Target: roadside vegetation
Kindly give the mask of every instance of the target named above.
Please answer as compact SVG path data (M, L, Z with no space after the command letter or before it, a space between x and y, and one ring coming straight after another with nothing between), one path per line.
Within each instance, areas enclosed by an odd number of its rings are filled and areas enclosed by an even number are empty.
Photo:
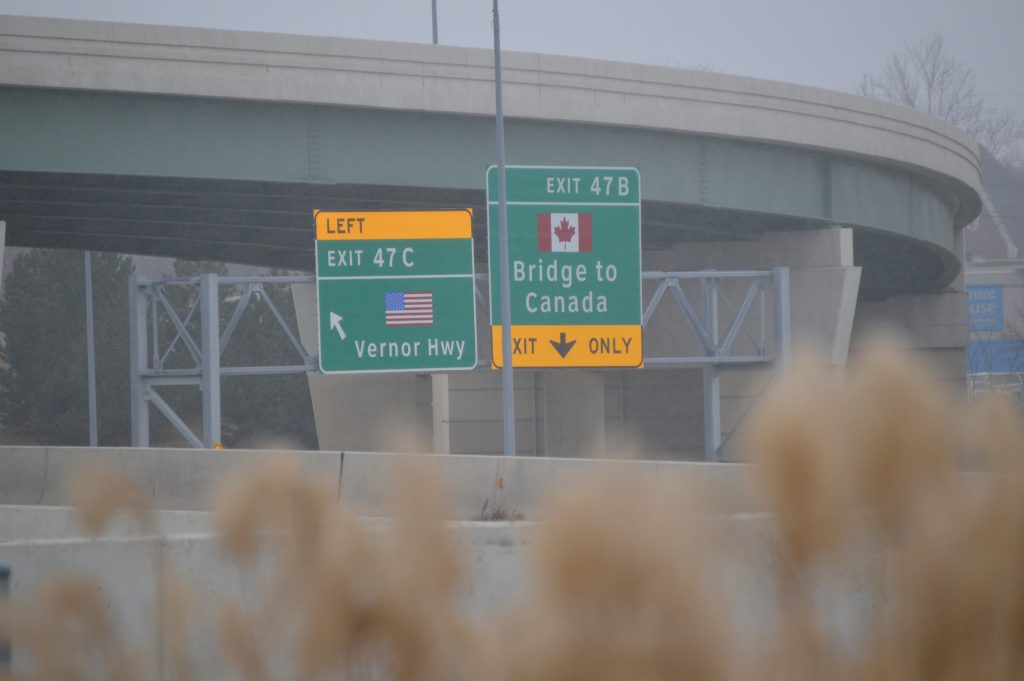
M966 404L936 388L939 384L916 359L883 345L857 357L845 375L812 362L799 365L775 386L754 415L743 447L751 459L752 494L767 514L727 518L710 490L632 477L622 471L565 488L532 525L527 592L480 616L469 617L460 605L473 573L461 551L457 526L446 523L445 495L427 457L413 457L394 483L392 521L369 525L337 500L331 483L309 478L288 459L249 470L222 486L214 501L222 547L244 576L261 551L277 556L261 590L246 589L245 601L192 590L169 565L161 566L162 586L152 599L163 637L160 651L169 679L195 679L193 641L215 642L225 672L243 678L547 681L661 679L788 679L1011 680L1024 674L1024 432L1018 407L999 399ZM127 647L97 581L81 573L52 584L7 612L7 633L35 664L13 679L149 679L155 652ZM95 532L120 508L145 509L145 497L112 472L82 479L77 492L83 517ZM751 600L736 575L757 564L762 598ZM859 594L853 618L844 595ZM212 619L196 617L201 608L217 613Z

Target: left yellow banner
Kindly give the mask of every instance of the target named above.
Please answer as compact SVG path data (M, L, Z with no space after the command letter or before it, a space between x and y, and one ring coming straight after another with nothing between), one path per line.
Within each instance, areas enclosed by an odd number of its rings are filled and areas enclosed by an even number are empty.
M333 212L314 210L317 240L364 240L387 239L451 239L472 237L471 209L463 210L407 212L389 211L357 212Z

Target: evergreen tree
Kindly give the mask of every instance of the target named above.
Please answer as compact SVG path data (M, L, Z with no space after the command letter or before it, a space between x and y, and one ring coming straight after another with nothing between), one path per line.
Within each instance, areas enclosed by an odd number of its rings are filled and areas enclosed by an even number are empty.
M4 340L0 352L0 421L8 440L47 445L87 445L89 440L83 254L79 251L30 249L16 257L4 285L4 299L0 307L0 331ZM128 279L132 272L131 258L115 254L93 253L93 274L99 444L105 446L129 445L131 440L130 421ZM316 448L317 442L306 375L283 375L222 377L221 389L223 443L228 447L259 446L268 442L290 441L294 446ZM270 286L250 302L222 359L222 366L260 366L298 363L298 358L262 296L269 296L294 329L295 317L289 286ZM163 386L158 392L198 434L201 422L201 396L194 386ZM154 444L186 445L170 423L151 407L151 439ZM165 295L183 318L199 290L193 286L167 286ZM175 276L195 276L208 272L226 275L227 267L220 263L175 261ZM221 332L234 309L240 290L221 286ZM181 341L163 364L167 368L185 368L196 364ZM158 333L163 351L177 333L164 312L157 313ZM201 338L198 310L186 325L193 338Z
M316 448L317 443L307 374L286 374L231 377L222 380L222 411L225 444L231 446L259 446L266 442L285 440L306 448ZM293 330L297 328L290 286L272 285L255 295L235 330L232 341L222 358L222 366L261 366L298 364L300 359L266 302L267 297L271 300ZM223 320L227 319L234 306L229 303L224 306Z
M4 299L0 307L0 330L5 338L0 353L0 421L10 437L37 444L88 445L88 396L85 321L84 261L82 251L31 249L18 255L4 284ZM130 258L105 252L92 254L99 444L110 446L130 443L129 366L127 282L133 268Z

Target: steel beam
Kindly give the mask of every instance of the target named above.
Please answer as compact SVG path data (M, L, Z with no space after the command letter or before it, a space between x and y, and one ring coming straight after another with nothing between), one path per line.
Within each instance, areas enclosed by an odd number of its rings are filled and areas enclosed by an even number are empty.
M244 291L240 297L230 318L220 338L220 351L223 353L232 336L237 325L248 306L254 290L253 285L247 285Z
M791 338L790 289L789 268L781 267L772 270L774 317L774 359L777 367L784 368L789 364L791 357Z
M200 279L201 352L203 421L203 445L209 449L220 444L221 436L220 367L219 298L219 289L216 274L203 274Z
M89 433L90 446L95 448L98 444L98 429L96 379L96 369L94 323L92 260L92 251L86 251L84 255L85 283L87 359L88 391Z
M195 448L209 447L195 435L193 431L188 426L155 390L148 386L146 392L147 398L168 420L188 442L191 445Z
M132 420L134 446L149 446L148 404L153 403L180 430L181 420L151 388L158 385L199 385L203 394L203 439L183 433L192 445L210 447L220 441L220 378L224 376L293 374L316 370L315 360L303 351L303 364L254 367L220 367L220 356L231 341L233 328L245 307L236 307L224 333L219 333L219 285L245 285L249 294L252 288L269 284L314 283L313 276L263 277L218 277L212 274L194 278L178 278L150 281L133 277L130 285ZM643 280L661 280L644 310L643 323L645 327L669 292L706 351L700 356L644 357L644 365L652 367L701 367L704 375L705 459L718 460L722 446L720 376L721 368L788 361L790 342L789 271L785 267L768 271L643 272ZM157 302L166 309L170 301L155 289L171 285L200 286L200 293L184 323L174 310L168 310L179 333L175 339L193 340L180 333L197 307L200 313L202 339L198 345L199 365L194 368L168 369L148 365L147 312L155 316ZM751 336L756 354L731 355L733 346L755 301L759 300L760 343ZM718 287L721 279L754 278L741 305L737 309ZM769 278L773 287L774 355L766 353L766 290ZM700 282L701 310L699 314L678 284L681 279ZM721 341L719 330L719 305L723 300L735 315ZM297 348L297 337L275 305L270 310ZM487 301L479 287L475 290L477 301L486 311ZM154 356L159 358L159 349L154 347ZM244 303L253 304L247 295Z
M148 369L147 352L147 301L138 277L131 276L129 280L129 326L130 348L130 379L131 441L133 447L149 447L149 422L148 403L146 397L146 387L143 374Z
M719 449L721 445L721 424L720 379L719 369L716 364L708 363L703 366L703 396L705 460L711 462L718 461ZM707 335L709 355L717 358L720 352L719 343L718 282L716 278L701 278L701 294L704 317L704 324Z

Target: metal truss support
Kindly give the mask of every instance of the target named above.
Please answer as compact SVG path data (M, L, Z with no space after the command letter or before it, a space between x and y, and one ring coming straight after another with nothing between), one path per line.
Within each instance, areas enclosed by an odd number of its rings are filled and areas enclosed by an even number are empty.
M129 281L130 367L131 378L130 387L132 447L146 447L150 446L149 435L149 410L147 396L148 386L142 377L148 366L147 317L147 301L138 277L132 276Z
M266 285L316 282L313 276L259 277L221 277L209 273L199 277L153 280L131 277L129 289L132 446L150 446L150 404L169 421L192 446L211 448L221 439L221 379L226 376L304 373L318 370L316 359L305 351L294 331L264 289ZM645 367L701 367L703 375L705 459L719 461L723 444L721 424L721 373L724 369L772 364L783 368L789 361L791 343L789 269L777 268L771 271L643 272L643 280L659 282L643 310L642 323L647 326L668 295L686 321L680 340L688 328L703 350L700 354L644 356ZM282 329L299 359L297 364L247 367L222 367L221 360L246 309L254 305L263 300ZM202 437L198 436L157 391L158 386L187 385L200 388L202 399ZM221 286L235 287L240 292L229 320L220 331ZM166 292L174 286L194 292L186 300L187 309L180 315ZM732 292L745 279L750 281L740 306L735 306L722 286L733 281ZM167 362L180 343L192 364L168 368ZM768 323L766 290L772 288L773 346L766 344ZM174 334L169 343L161 343L157 314L165 316ZM486 317L489 312L488 298L480 284L487 275L478 275L476 298ZM700 303L695 309L680 282L699 286ZM199 324L193 319L198 311Z
M721 442L721 381L719 364L708 363L702 367L703 379L703 408L705 459L709 461L717 461ZM709 277L700 279L702 304L704 315L704 329L709 342L708 346L711 354L717 357L720 353L719 342L718 279Z
M297 334L266 292L266 285L315 282L312 276L245 277L220 277L215 274L204 274L198 277L148 280L132 276L129 287L132 446L150 447L150 405L164 416L191 446L198 448L213 448L221 441L221 379L226 376L255 375L276 375L316 371L316 358L305 351ZM260 302L266 306L287 338L299 361L289 365L223 367L221 360L245 311ZM157 387L171 385L197 386L201 395L202 431L201 438L158 392ZM221 297L219 288L223 286L236 288L239 292L234 309L222 332L220 328ZM185 291L185 311L182 315L167 294L172 287ZM161 343L158 315L162 315L170 325L173 335L169 343ZM184 366L167 367L168 362L179 345L187 352ZM193 320L198 310L198 324Z
M671 293L694 335L705 350L702 355L679 355L668 357L644 357L645 366L698 366L702 367L705 460L719 461L723 447L721 413L721 372L726 368L762 365L774 362L780 368L787 363L790 352L790 304L788 268L776 268L770 272L753 271L649 272L643 274L645 279L661 279L644 313L643 320L646 327L667 292ZM742 304L736 307L722 289L723 281L750 279ZM701 308L699 315L680 286L680 280L698 280ZM769 284L772 288L772 309L774 342L770 352L766 342L768 324L766 290ZM728 308L731 319L722 336L720 326L723 308ZM747 352L741 354L734 351L741 332L746 339ZM751 310L757 306L756 321L751 319ZM749 327L756 325L756 334L752 334Z
M776 365L784 369L788 364L791 358L791 347L792 343L791 332L790 281L789 268L775 268L772 272L775 318L775 355Z
M219 323L219 291L216 274L203 274L200 278L201 352L201 381L203 424L203 445L207 448L212 448L221 441L220 358L221 353Z
M668 295L687 322L679 335L680 346L691 347L685 341L695 338L703 350L701 354L685 353L644 357L644 366L650 368L700 367L703 375L703 391L705 460L720 461L723 444L721 420L721 372L727 368L738 368L772 364L782 368L789 362L791 341L789 268L776 268L770 271L743 270L739 271L643 272L642 280L659 283L643 309L642 324L647 326ZM727 281L742 287L743 280L750 281L740 306L735 306L722 287ZM773 343L770 349L766 341L768 324L766 292L770 285L772 292ZM682 282L697 283L700 299L697 309L683 289ZM489 313L488 298L483 288L478 286L475 295L486 317ZM477 275L477 284L487 280L487 275ZM738 342L747 349L742 352L736 350ZM722 333L723 319L730 320Z

